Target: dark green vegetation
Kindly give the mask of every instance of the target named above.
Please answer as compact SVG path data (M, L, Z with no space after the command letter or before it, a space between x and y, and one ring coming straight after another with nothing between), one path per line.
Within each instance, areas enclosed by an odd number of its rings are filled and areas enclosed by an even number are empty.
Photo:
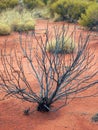
M91 5L87 8L86 13L81 15L81 17L79 21L80 24L87 27L91 29L94 29L98 31L98 4L93 4Z
M13 8L18 5L18 0L0 0L0 11L8 8Z
M77 0L72 1L74 0L58 0L58 1L52 4L50 8L51 9L51 13L55 16L57 14L59 19L71 21L69 22L76 22L80 17L82 13L85 13L85 11L87 8L89 4L88 2L81 1L81 2Z

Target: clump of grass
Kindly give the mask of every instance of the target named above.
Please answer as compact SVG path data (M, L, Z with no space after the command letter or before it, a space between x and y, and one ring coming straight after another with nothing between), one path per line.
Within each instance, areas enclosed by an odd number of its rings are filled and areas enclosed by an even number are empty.
M12 26L13 30L17 32L21 32L33 30L35 29L35 25L33 21L29 20L30 21L18 21L13 23Z
M75 47L75 46L71 39L67 38L63 40L60 39L52 41L51 42L47 44L47 51L51 53L58 53L56 54L61 53L67 53L68 54L73 52Z
M11 34L11 27L10 26L6 24L0 23L0 35L7 35Z
M30 20L25 22L25 26L27 29L28 30L34 30L35 28L35 22L34 22Z

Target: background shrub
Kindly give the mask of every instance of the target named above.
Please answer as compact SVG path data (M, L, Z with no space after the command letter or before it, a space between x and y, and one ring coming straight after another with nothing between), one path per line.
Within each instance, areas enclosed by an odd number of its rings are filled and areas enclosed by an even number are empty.
M50 8L51 14L54 18L55 14L58 14L63 20L65 17L66 11L64 7L65 4L67 3L66 0L60 0L62 1L59 0L55 2L50 5Z
M41 8L36 8L32 10L32 14L33 18L36 18L34 19L39 18L47 19L51 18L51 16L49 8L45 7Z
M60 16L58 17L62 17L59 19L66 20L67 20L71 22L76 22L80 17L82 13L85 13L85 11L89 5L91 3L86 1L81 0L83 1L76 0L72 1L74 0L58 0L58 1L54 3L50 6L51 13L54 17L56 13L57 14Z
M18 5L18 0L0 0L0 10L2 10L8 8L13 8Z
M90 5L86 11L86 13L81 15L81 17L79 21L80 24L84 26L89 28L90 29L97 28L98 30L98 4L96 3L91 5Z
M41 0L24 0L24 2L25 6L29 9L34 9L36 7L41 7L45 6L44 2Z
M11 33L11 29L9 25L0 23L0 35L9 35Z
M9 8L13 8L18 5L18 0L7 0L7 7Z

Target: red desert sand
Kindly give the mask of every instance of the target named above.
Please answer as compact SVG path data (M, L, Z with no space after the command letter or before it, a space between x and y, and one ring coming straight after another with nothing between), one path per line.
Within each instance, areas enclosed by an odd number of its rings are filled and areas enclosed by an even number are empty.
M0 102L0 130L61 130L98 130L98 122L92 122L91 117L97 113L98 113L98 97L92 97L88 98L81 98L75 99L71 102L65 107L58 111L54 112L43 113L36 111L27 116L22 112L30 106L32 109L32 111L35 107L35 105L31 105L30 103L21 101L17 99L11 98L1 101ZM92 33L92 37L90 42L90 46L93 51L96 47L95 54L95 59L97 63L98 61L98 33L97 36L93 35L95 33ZM14 33L9 36L1 36L0 39L0 48L2 48L4 39L7 37L10 39L18 38L16 33ZM46 28L47 24L47 21L39 20L37 20L36 27L36 29ZM32 85L37 86L37 84L35 80L31 79L30 78ZM51 29L53 27L54 23L50 21L49 25L49 29ZM9 42L9 44L7 49L13 47L13 43ZM0 90L0 95L2 98L2 93ZM59 25L62 24L61 22L57 24ZM77 31L81 31L79 28ZM69 26L73 26L72 24Z

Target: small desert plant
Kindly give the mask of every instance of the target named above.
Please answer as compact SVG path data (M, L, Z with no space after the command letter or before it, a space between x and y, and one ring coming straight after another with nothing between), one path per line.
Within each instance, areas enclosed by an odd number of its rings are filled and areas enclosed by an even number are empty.
M42 112L56 111L67 105L69 102L75 98L78 98L85 97L82 92L84 92L95 87L98 82L96 78L98 75L98 68L95 67L94 58L94 53L90 51L90 49L88 45L89 38L89 34L85 35L85 37L80 32L80 34L77 39L78 39L76 43L75 41L76 37L76 33L75 29L69 34L69 27L67 28L63 27L59 27L58 31L57 28L51 31L47 28L44 37L41 35L36 35L36 33L32 35L32 33L25 35L27 37L23 37L22 33L20 33L19 40L20 44L16 44L15 49L11 50L9 56L7 51L6 42L4 49L1 50L1 55L0 84L0 88L4 93L5 91L5 95L3 99L7 97L12 96L25 101L33 103L37 103L37 107L36 110ZM69 36L69 39L72 39L74 44L78 44L75 47L75 51L69 54L59 53L49 53L47 50L47 45L53 40L58 41L59 37L60 37L63 42L63 36L67 37ZM32 85L33 81L37 81L37 85L39 86ZM23 112L28 115L29 110L31 109L28 109ZM92 90L90 96L94 95L96 94ZM25 70L25 68L27 64L27 68ZM32 80L32 84L30 80L30 78ZM57 108L53 108L54 106L56 107L57 105ZM29 77L27 73L31 74L29 75ZM93 68L93 71L89 71L92 70ZM18 54L17 52L18 49Z
M75 45L74 44L71 39L68 38L64 39L66 38L62 39L58 39L60 38L56 39L56 41L53 41L47 44L47 50L52 53L72 53L74 50Z
M11 27L10 26L6 24L0 23L0 35L7 35L11 34Z

